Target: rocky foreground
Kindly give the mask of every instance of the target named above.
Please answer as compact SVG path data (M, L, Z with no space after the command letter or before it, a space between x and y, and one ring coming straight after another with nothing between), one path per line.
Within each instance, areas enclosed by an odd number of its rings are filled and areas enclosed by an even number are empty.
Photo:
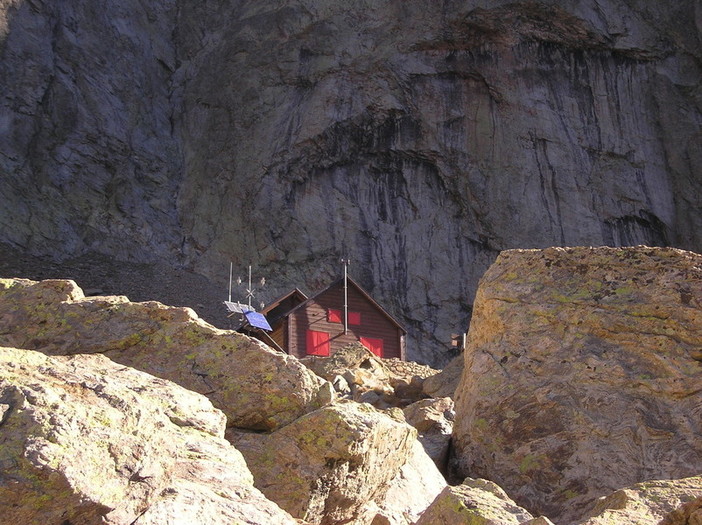
M702 256L677 250L640 247L555 249L503 252L481 281L465 356L439 373L421 365L379 360L362 348L350 347L333 358L296 360L243 335L213 328L187 309L152 303L132 303L123 297L86 297L72 281L0 280L0 524L281 524L288 523L377 525L444 524L631 524L700 525L702 516Z

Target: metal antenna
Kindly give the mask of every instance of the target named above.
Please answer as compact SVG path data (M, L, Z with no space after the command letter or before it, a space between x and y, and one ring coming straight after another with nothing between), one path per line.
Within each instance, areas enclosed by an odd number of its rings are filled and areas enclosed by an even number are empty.
M230 261L229 283L228 300L229 302L231 302L232 282L233 262Z
M248 287L246 291L247 292L248 306L251 307L251 300L254 296L252 288L252 268L250 264L248 267Z
M344 296L344 334L347 334L348 330L348 267L350 263L350 258L342 258L341 262L344 266L344 280L343 284Z
M247 286L245 290L246 300L248 305L249 311L256 311L251 305L252 301L255 297L256 291L254 288L252 281L252 267L250 264L248 267L248 277ZM261 287L265 286L266 282L265 277L262 277L259 282L260 286ZM238 285L242 285L242 280L239 276L236 281Z

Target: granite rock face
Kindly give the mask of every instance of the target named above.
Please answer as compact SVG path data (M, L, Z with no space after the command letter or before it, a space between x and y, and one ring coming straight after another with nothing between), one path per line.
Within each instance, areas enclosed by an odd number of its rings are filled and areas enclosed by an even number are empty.
M600 499L590 512L590 517L577 525L635 524L640 525L694 525L702 522L702 477L697 477L675 480L655 480L637 484L617 491Z
M0 214L2 240L24 248L33 253L62 258L93 250L130 260L154 260L154 255L172 253L181 240L175 199L183 176L182 143L174 126L174 116L178 111L177 85L172 82L178 61L174 37L178 7L175 1L43 1L7 0L0 2L0 115L0 200L8 204Z
M331 385L317 376L293 358L275 351L253 338L231 331L219 330L201 320L188 308L169 307L156 302L132 303L124 296L84 297L82 290L71 280L48 280L39 282L16 279L0 279L0 345L41 351L53 355L85 353L102 353L117 362L172 381L188 389L207 395L214 405L225 412L229 426L260 430L272 430L330 402L334 396Z
M544 250L517 250L503 252L481 281L466 351L464 373L456 396L456 419L453 435L457 460L464 475L488 477L505 489L520 505L560 522L581 517L584 509L596 499L622 487L653 479L674 479L697 475L702 461L700 414L702 407L702 271L702 256L677 249L633 248L551 248Z
M452 524L457 525L519 525L534 519L529 512L515 504L503 490L493 482L483 479L474 479L468 478L461 485L446 487L436 499L421 516L416 525Z
M389 483L384 495L366 504L357 521L357 525L365 523L372 525L414 525L420 516L431 504L446 486L446 481L438 470L420 442L415 441L406 461L397 472L395 476Z
M702 252L699 186L702 158L701 11L697 1L446 1L352 1L244 0L235 2L6 0L0 3L0 165L0 239L37 254L63 258L92 250L136 261L162 260L191 267L222 280L228 260L253 265L274 278L271 295L299 285L314 290L337 275L339 255L351 257L353 276L410 329L409 356L435 364L447 362L450 334L465 329L478 279L502 249L559 245L669 244Z
M269 501L253 485L253 478L241 454L224 439L225 416L203 396L188 391L172 383L115 363L100 355L52 357L36 352L2 347L0 354L0 512L2 522L35 525L54 523L157 525L166 523L259 524L279 523L289 525L297 523L291 516Z
M228 438L244 456L255 479L255 484L269 498L296 517L315 524L345 523L354 521L367 514L366 506L371 502L384 500L389 485L412 454L423 453L422 449L416 450L416 431L402 420L396 420L367 404L350 401L342 401L306 415L270 434L258 434L229 432ZM430 460L425 463L429 471L438 474L431 479L442 478ZM440 490L445 483L441 480Z
M451 436L455 417L454 402L450 397L427 399L418 401L404 408L403 412L407 422L417 429L419 441L440 470L445 473L448 460Z

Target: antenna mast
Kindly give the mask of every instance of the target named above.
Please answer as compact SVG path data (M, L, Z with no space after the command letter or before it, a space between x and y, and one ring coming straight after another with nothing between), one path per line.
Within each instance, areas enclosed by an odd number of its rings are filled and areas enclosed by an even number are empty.
M256 311L251 305L251 301L255 296L255 291L252 282L252 267L250 264L248 267L248 285L246 288L246 295L249 311ZM261 287L265 286L266 282L265 277L262 277L259 282ZM237 284L241 286L242 282L241 277L237 277ZM261 303L259 308L264 308L265 304Z
M247 292L247 296L249 309L251 309L251 300L254 295L253 293L252 286L252 268L250 264L248 267L248 286L246 292Z
M232 283L233 263L234 262L230 261L229 284L228 295L228 301L231 302Z
M350 263L350 259L346 258L345 259L341 259L341 261L344 266L344 280L343 284L344 296L344 334L347 334L348 330L348 266Z

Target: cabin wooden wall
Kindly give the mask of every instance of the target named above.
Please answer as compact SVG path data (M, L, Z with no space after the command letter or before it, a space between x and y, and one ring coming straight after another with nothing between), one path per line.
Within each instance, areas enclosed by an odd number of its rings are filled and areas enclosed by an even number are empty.
M328 309L340 310L343 317L344 302L342 282L320 294L292 313L289 318L289 353L301 357L306 356L307 336L307 329L328 333L330 338L330 354L345 346L359 341L362 336L383 340L383 357L402 357L402 331L370 301L353 286L349 284L348 291L349 312L360 312L360 325L349 324L347 334L343 334L344 328L343 323L333 323L328 321L327 315Z
M278 322L272 326L273 330L269 335L284 351L287 347L287 329L288 321L287 317L282 319L278 320Z

